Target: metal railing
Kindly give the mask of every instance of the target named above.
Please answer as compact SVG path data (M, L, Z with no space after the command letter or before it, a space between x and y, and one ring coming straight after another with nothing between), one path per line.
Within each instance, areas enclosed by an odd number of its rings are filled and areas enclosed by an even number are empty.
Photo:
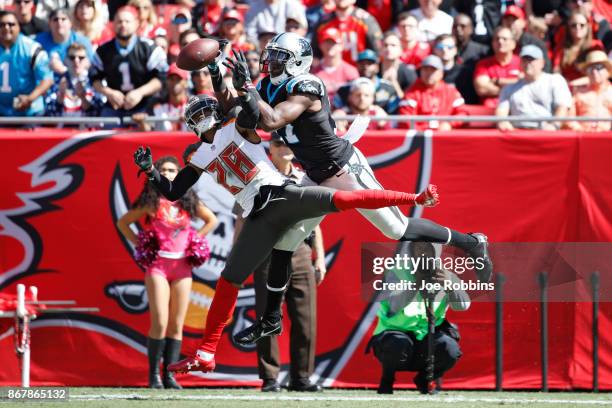
M611 122L612 118L592 117L565 117L561 118L546 116L513 116L501 117L492 115L464 116L434 115L430 116L402 115L389 115L387 116L370 116L370 120L379 121L409 122L411 128L415 127L416 123L433 121L448 122L466 122L497 123L503 121L518 122ZM0 117L0 125L78 125L82 128L91 127L113 126L117 127L126 125L131 126L137 124L130 116L123 117L7 117ZM153 123L169 121L174 123L183 120L179 117L162 117L148 116L144 121L148 123ZM332 116L336 120L345 120L350 121L355 119L357 115Z

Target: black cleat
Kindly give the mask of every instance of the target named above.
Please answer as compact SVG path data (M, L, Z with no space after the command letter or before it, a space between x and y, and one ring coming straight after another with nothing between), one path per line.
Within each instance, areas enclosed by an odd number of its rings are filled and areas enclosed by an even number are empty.
M320 385L311 383L311 382L307 380L305 381L298 381L294 382L292 381L288 386L288 391L303 392L320 392L322 391L322 387Z
M487 236L481 233L468 233L473 237L478 240L478 244L468 252L468 255L475 260L475 267L474 269L479 281L485 282L489 282L491 279L493 271L493 264L488 252L488 241ZM477 257L481 259L481 262L476 262ZM482 267L477 266L482 264Z
M280 392L281 388L278 382L274 379L265 379L267 380L263 380L263 383L261 389L262 392Z
M254 344L263 337L278 335L282 333L282 318L277 321L271 322L261 318L252 325L233 336L234 341L242 345L247 345Z

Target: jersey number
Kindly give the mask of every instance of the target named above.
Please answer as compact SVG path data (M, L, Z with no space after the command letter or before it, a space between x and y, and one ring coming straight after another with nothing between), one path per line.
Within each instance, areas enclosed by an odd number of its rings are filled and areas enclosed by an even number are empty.
M120 72L122 75L122 83L120 89L125 92L129 91L134 89L134 86L131 81L131 77L130 73L129 64L128 62L123 62L119 64L118 68Z
M0 66L1 75L0 84L0 92L5 93L10 93L12 90L9 80L9 63L5 61L5 62L1 63Z
M243 187L234 186L227 184L227 170L233 174L245 185L249 183L257 174L259 170L256 166L240 149L235 143L231 143L222 151L220 155L207 166L204 170L209 173L216 173L217 177L217 182L227 189L231 194L235 195L242 191Z

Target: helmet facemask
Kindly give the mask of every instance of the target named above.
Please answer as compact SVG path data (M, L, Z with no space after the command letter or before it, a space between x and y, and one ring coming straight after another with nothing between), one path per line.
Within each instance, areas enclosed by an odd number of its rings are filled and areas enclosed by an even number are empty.
M262 53L260 60L260 70L262 73L269 74L271 83L276 86L291 77L308 73L312 62L312 50L309 43L304 38L292 33L282 33L273 38L267 45Z
M221 124L221 116L219 112L219 106L217 101L213 98L208 96L201 95L199 96L194 96L190 98L185 109L185 122L190 129L197 135L200 140L207 142L203 137L204 133L212 129L217 129Z

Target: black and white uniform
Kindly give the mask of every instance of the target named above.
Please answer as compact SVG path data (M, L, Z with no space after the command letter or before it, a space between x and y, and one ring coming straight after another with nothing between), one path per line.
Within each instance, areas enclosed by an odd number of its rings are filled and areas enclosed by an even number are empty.
M144 85L154 78L158 79L163 82L165 78L165 74L168 69L166 53L150 39L133 36L126 48L122 48L114 38L98 47L92 61L92 67L89 75L92 82L96 80L104 80L109 88L126 93ZM152 97L148 96L143 98L132 110L137 110L146 107Z
M366 189L384 189L376 179L372 170L363 154L347 140L335 135L335 124L331 116L329 100L324 83L317 76L306 74L290 78L276 86L272 84L268 76L258 83L257 88L262 99L273 107L286 100L291 94L302 94L313 95L321 99L322 109L317 112L304 112L291 124L277 131L291 149L307 174L301 185L312 185L317 184L339 190L350 191ZM380 230L387 237L398 240L404 235L408 224L408 218L402 214L397 206L373 210L359 209L358 211ZM280 250L285 243L289 248L296 242L300 242L299 236L278 244ZM319 219L307 223L308 227L315 227Z
M303 187L292 184L287 178L277 171L269 159L262 145L249 142L241 136L232 120L217 131L211 144L203 143L191 158L190 163L211 175L220 185L233 194L243 211L243 215L246 219L238 241L234 244L221 275L230 282L240 284L266 259L277 242L287 233L293 236L302 236L305 228L300 221L321 216L338 211L333 203L334 189L320 186ZM289 250L293 252L301 241Z

